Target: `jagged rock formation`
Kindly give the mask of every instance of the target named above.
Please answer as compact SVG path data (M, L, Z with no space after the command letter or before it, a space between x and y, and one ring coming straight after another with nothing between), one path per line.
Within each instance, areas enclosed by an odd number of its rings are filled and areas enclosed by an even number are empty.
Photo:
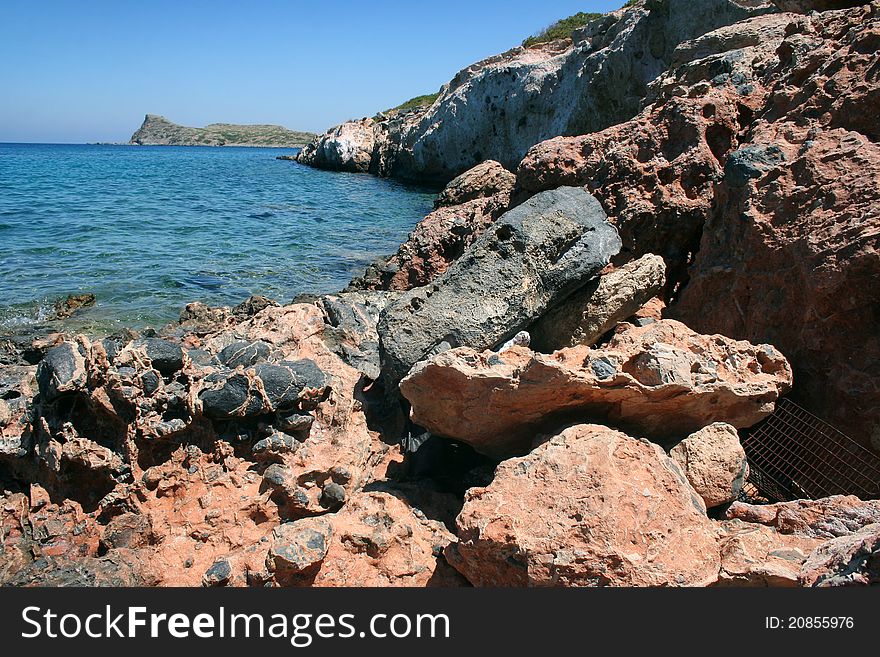
M368 119L331 129L301 153L298 161L322 168L368 171L385 176L446 181L489 158L512 170L531 146L556 135L576 135L598 130L632 117L638 110L648 84L670 65L675 45L722 26L772 10L770 3L745 0L705 0L695 13L689 0L654 0L610 13L576 32L573 42L557 41L530 48L518 48L474 64L458 73L429 107L379 123Z
M509 208L510 194L500 193L486 198L478 198L454 206L437 208L420 222L393 256L380 259L368 266L363 276L354 279L348 288L354 290L391 290L404 291L425 285L441 274L497 219Z
M644 437L675 443L713 422L724 421L740 428L753 425L772 412L776 399L791 388L791 371L784 357L770 345L757 346L717 336L700 336L671 319L640 327L628 326L601 349L578 347L561 350L548 356L517 346L499 354L463 348L443 352L416 365L400 385L401 394L412 404L412 421L436 434L466 442L482 453L501 459L527 451L536 431L551 429L563 419L573 417L625 427Z
M450 562L476 585L509 586L685 586L706 585L716 580L719 568L718 538L700 500L674 463L658 447L599 425L576 425L547 440L525 457L507 460L500 465L490 486L468 490L462 512L457 519L459 541L446 547ZM633 541L634 535L651 535L651 541Z
M442 350L470 344L477 349L489 348L509 339L547 309L596 276L621 247L618 235L606 221L599 205L589 194L578 188L559 188L536 196L501 217L490 232L484 233L440 279L425 287L409 291L387 306L379 320L380 355L383 376L390 389L418 362Z
M438 196L435 202L435 207L458 205L479 198L485 198L500 194L508 195L513 191L517 177L497 162L488 160L464 172L448 183L444 189Z
M549 311L530 327L531 346L537 350L548 352L580 344L590 346L619 323L632 316L661 291L665 283L665 262L658 256L648 254L600 277L587 285L567 299L564 303Z
M306 145L316 136L312 133L295 131L276 125L241 125L217 123L201 128L195 128L178 125L159 115L147 114L141 126L132 136L129 143L139 145L206 146L251 146L274 147L300 147Z
M102 340L56 333L28 346L0 343L0 583L15 585L383 586L474 585L852 586L880 583L880 502L841 497L759 505L749 489L740 490L747 467L736 431L765 417L791 385L813 408L862 428L876 426L877 197L877 79L880 3L814 14L772 13L760 2L712 0L701 18L682 0L650 0L599 21L568 43L516 51L469 69L429 107L375 118L334 157L368 171L419 170L429 176L476 156L447 119L402 149L412 128L454 106L466 118L475 99L500 127L496 147L517 149L487 87L505 75L535 83L526 96L506 99L504 108L525 114L523 145L538 134L528 120L552 97L563 122L570 107L589 108L604 84L615 87L588 122L628 113L620 125L536 144L521 162L511 191L510 159L484 163L455 181L398 252L345 292L285 306L256 296L232 309L189 304L177 324L144 336L127 332ZM583 98L566 97L568 62L578 48L605 72L588 79ZM732 19L729 14L756 15L682 42L683 33ZM832 0L778 0L781 7L825 10ZM630 109L630 94L643 95L641 111ZM465 123L478 137L483 123Z

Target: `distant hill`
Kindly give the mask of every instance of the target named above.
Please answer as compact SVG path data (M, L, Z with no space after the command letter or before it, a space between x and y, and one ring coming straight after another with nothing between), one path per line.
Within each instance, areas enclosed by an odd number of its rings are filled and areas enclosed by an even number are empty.
M252 146L275 147L297 147L305 145L315 137L313 133L294 131L275 125L240 125L219 123L211 124L203 128L195 128L178 125L159 115L147 114L141 127L133 134L129 143L139 145L216 146Z

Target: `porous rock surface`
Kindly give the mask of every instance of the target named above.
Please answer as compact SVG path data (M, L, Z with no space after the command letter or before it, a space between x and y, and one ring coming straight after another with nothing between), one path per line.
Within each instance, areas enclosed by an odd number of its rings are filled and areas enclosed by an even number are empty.
M695 432L673 447L670 451L670 456L679 464L688 480L704 501L708 509L736 500L740 494L748 472L748 468L745 451L740 443L736 427L718 421Z
M657 253L667 261L669 314L701 332L772 343L785 352L794 367L797 399L840 429L876 449L880 434L876 416L880 343L871 314L878 301L874 281L880 268L877 245L878 198L877 101L876 47L880 6L875 2L844 10L805 15L788 13L759 16L711 32L676 46L672 67L651 83L642 112L630 120L592 134L552 139L534 146L518 166L519 197L561 185L583 184L598 198L632 254Z
M500 465L490 486L470 489L457 521L459 541L447 547L448 560L476 586L684 586L705 585L715 581L719 568L718 538L710 520L706 517L700 500L676 466L658 446L598 425L575 425L548 439L525 457L509 459Z
M401 393L411 404L413 421L433 433L466 442L486 455L502 458L527 450L534 432L573 415L629 428L638 435L674 442L714 422L723 421L738 427L749 427L773 412L776 399L791 388L791 371L784 357L771 346L734 341L720 336L702 336L673 320L665 320L642 327L628 326L601 349L577 347L546 355L516 346L500 354L464 348L447 351L418 364L400 384Z

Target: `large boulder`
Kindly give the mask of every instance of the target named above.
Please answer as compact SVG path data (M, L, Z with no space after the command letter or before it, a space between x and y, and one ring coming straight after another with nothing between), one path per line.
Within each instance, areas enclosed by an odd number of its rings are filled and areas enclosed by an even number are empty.
M662 258L652 254L648 254L602 276L597 280L586 285L563 303L549 311L530 327L531 345L535 350L551 352L557 349L579 345L591 345L620 322L632 316L661 291L665 283L665 264Z
M706 517L700 500L673 461L658 446L599 425L575 425L548 439L525 457L507 460L498 467L489 487L469 489L457 524L459 541L446 547L447 560L477 586L697 586L715 582L719 568L718 537L711 521Z
M516 180L516 176L494 160L488 160L477 165L461 174L448 183L435 202L435 207L458 205L475 199L489 197L498 194L510 194L513 190Z
M561 188L535 196L502 216L488 233L483 234L445 274L428 286L409 291L387 306L381 315L378 328L383 376L394 387L418 361L444 350L460 346L484 349L494 346L513 336L549 307L563 299L599 273L620 247L620 239L594 198L579 188Z
M510 197L508 193L500 193L490 197L474 199L455 206L441 206L423 218L392 256L380 259L368 266L364 274L351 282L350 289L359 290L398 290L403 291L426 285L440 275L510 207Z
M704 501L708 509L736 500L739 495L748 474L748 468L745 452L740 442L736 429L728 424L719 422L710 425L690 435L670 450L670 456L679 464L688 480Z
M375 141L372 119L363 119L359 121L346 122L318 136L297 154L297 162L324 169L354 172L369 172L372 160Z
M501 459L528 449L532 433L540 429L552 430L562 419L573 415L629 428L638 435L672 443L712 423L722 421L740 428L753 425L773 412L777 398L791 388L791 371L785 358L771 346L731 340L722 336L702 336L673 320L663 320L644 327L628 326L601 349L577 347L546 355L515 346L499 354L462 348L444 352L418 364L400 384L401 393L412 405L412 421L436 434L466 442L482 453Z

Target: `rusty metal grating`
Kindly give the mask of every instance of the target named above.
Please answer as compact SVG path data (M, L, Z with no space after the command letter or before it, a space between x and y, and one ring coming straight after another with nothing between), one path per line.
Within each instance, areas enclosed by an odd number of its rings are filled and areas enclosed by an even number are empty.
M802 498L814 499L837 494L852 494L864 499L880 498L880 458L838 430L791 401L783 398L772 415L744 433L743 443L750 469L749 480L763 495L776 501L786 501Z

